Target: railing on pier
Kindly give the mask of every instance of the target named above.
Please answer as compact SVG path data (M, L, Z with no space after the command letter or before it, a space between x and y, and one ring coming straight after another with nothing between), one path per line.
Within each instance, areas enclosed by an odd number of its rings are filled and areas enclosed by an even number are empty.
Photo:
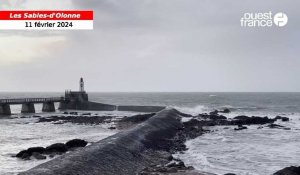
M49 98L25 98L9 99L0 99L0 104L15 104L32 103L38 103L55 102L61 102L67 100L63 97L53 97Z

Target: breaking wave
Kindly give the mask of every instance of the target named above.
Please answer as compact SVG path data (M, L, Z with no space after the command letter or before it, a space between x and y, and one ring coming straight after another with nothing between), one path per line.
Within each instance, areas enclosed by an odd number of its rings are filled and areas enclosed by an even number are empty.
M171 106L169 107L174 108L183 113L194 115L199 115L197 114L203 113L208 111L208 107L201 105L196 105L198 106L191 107L175 106Z

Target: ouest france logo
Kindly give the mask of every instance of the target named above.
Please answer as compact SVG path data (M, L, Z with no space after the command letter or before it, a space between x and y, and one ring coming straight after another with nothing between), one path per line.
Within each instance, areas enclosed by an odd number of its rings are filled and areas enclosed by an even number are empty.
M269 12L261 13L262 12L256 13L244 13L244 14L241 18L240 23L242 27L271 27L275 25L275 26L282 27L286 25L288 21L288 17L285 13L281 12L277 13L274 15L273 14L270 10Z

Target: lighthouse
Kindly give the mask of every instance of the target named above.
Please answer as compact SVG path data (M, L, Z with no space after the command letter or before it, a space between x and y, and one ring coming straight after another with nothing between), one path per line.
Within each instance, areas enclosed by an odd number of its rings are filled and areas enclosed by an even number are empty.
M84 83L83 78L80 78L79 87L80 87L79 90L80 92L84 92Z

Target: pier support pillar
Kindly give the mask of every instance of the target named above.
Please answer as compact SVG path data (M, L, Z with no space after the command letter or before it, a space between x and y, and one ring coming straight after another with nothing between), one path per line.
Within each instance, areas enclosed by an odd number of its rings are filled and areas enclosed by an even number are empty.
M0 105L0 115L11 115L11 111L10 106L9 104L2 104L4 105Z
M45 102L47 103L43 103L42 111L45 112L55 112L55 107L54 102Z
M23 105L22 103L22 108L21 113L35 113L35 108L33 103L24 103Z

